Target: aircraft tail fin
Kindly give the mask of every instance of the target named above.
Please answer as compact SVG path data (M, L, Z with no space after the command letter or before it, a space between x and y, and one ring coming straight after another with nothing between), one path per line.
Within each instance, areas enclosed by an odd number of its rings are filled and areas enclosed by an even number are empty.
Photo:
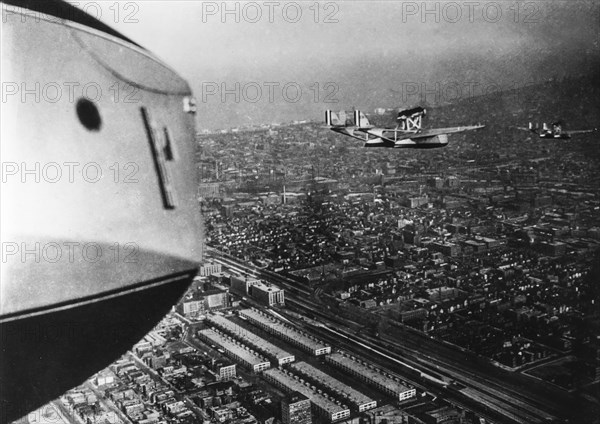
M325 113L325 120L326 126L344 126L345 122L342 121L337 113L333 112L330 110L326 110Z
M539 129L539 124L534 124L531 122L530 121L528 126L529 130L537 134Z
M354 122L357 127L361 128L370 127L371 125L368 119L364 113L358 110L354 110Z

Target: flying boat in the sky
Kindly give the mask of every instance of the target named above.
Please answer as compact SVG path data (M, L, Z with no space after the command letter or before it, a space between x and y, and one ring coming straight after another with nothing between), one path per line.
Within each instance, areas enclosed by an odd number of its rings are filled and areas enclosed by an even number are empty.
M534 124L530 122L528 127L517 127L517 129L531 132L537 135L541 138L550 139L571 139L575 135L591 133L597 131L597 129L577 130L564 130L564 125L562 121L558 121L553 123L549 126L548 124L544 123L540 129L540 124Z
M426 108L418 107L399 111L397 115L397 125L393 127L377 127L371 124L363 112L356 110L348 112L344 111L337 113L327 110L325 116L326 126L334 132L363 141L365 147L404 148L414 148L421 149L443 147L448 144L448 135L468 131L484 128L484 125L477 125L428 129L423 127L423 120L427 113Z

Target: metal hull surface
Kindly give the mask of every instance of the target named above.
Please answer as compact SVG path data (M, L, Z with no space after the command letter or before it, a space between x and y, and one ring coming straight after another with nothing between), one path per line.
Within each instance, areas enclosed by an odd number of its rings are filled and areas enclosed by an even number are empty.
M116 359L151 329L182 295L196 273L202 255L203 229L197 198L194 115L190 113L191 93L186 81L145 50L114 35L59 17L12 8L3 25L3 91L1 136L2 174L1 212L2 254L0 296L0 329L2 340L0 408L3 422L13 420L59 395Z

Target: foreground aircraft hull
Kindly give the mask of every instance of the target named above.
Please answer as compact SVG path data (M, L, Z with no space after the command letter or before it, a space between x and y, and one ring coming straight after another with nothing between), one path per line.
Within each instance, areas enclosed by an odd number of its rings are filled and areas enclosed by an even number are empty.
M1 207L2 265L0 280L0 332L2 339L0 378L0 421L11 421L55 398L112 362L144 336L173 306L195 277L202 254L202 224L196 197L197 185L195 162L193 102L188 84L169 68L140 47L89 19L78 19L80 13L63 4L51 11L48 6L56 1L36 2L22 2L27 7L3 3L3 88L1 144L3 186Z

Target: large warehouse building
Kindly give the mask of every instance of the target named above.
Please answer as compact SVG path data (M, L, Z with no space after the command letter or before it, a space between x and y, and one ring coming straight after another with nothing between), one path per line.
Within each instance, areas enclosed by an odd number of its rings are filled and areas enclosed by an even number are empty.
M255 372L259 372L269 368L271 365L269 361L240 343L228 336L214 329L206 329L198 332L199 339L206 341L210 344L214 344L220 346L230 358L242 364Z
M314 337L302 332L291 326L279 320L256 309L243 309L238 313L241 317L245 318L255 325L275 335L280 338L297 346L315 356L324 355L331 353L331 347L323 342Z
M260 352L264 355L276 361L278 366L291 362L295 361L295 356L253 333L245 328L241 327L225 317L221 315L209 315L206 320L216 327L229 334L243 343L250 346Z
M404 383L398 378L390 376L379 369L347 355L337 352L325 357L325 361L342 370L360 378L367 383L373 386L379 390L402 401L416 396L416 389L408 384Z
M310 399L313 407L313 412L320 418L332 422L341 420L350 416L350 409L344 405L340 405L330 398L322 394L318 393L305 384L300 381L299 377L285 371L273 368L264 372L263 376L268 381L288 393L294 392L298 392Z
M291 365L291 370L305 377L311 381L324 386L328 388L330 391L343 398L353 406L359 413L377 407L377 402L364 394L347 385L305 362L299 362Z

